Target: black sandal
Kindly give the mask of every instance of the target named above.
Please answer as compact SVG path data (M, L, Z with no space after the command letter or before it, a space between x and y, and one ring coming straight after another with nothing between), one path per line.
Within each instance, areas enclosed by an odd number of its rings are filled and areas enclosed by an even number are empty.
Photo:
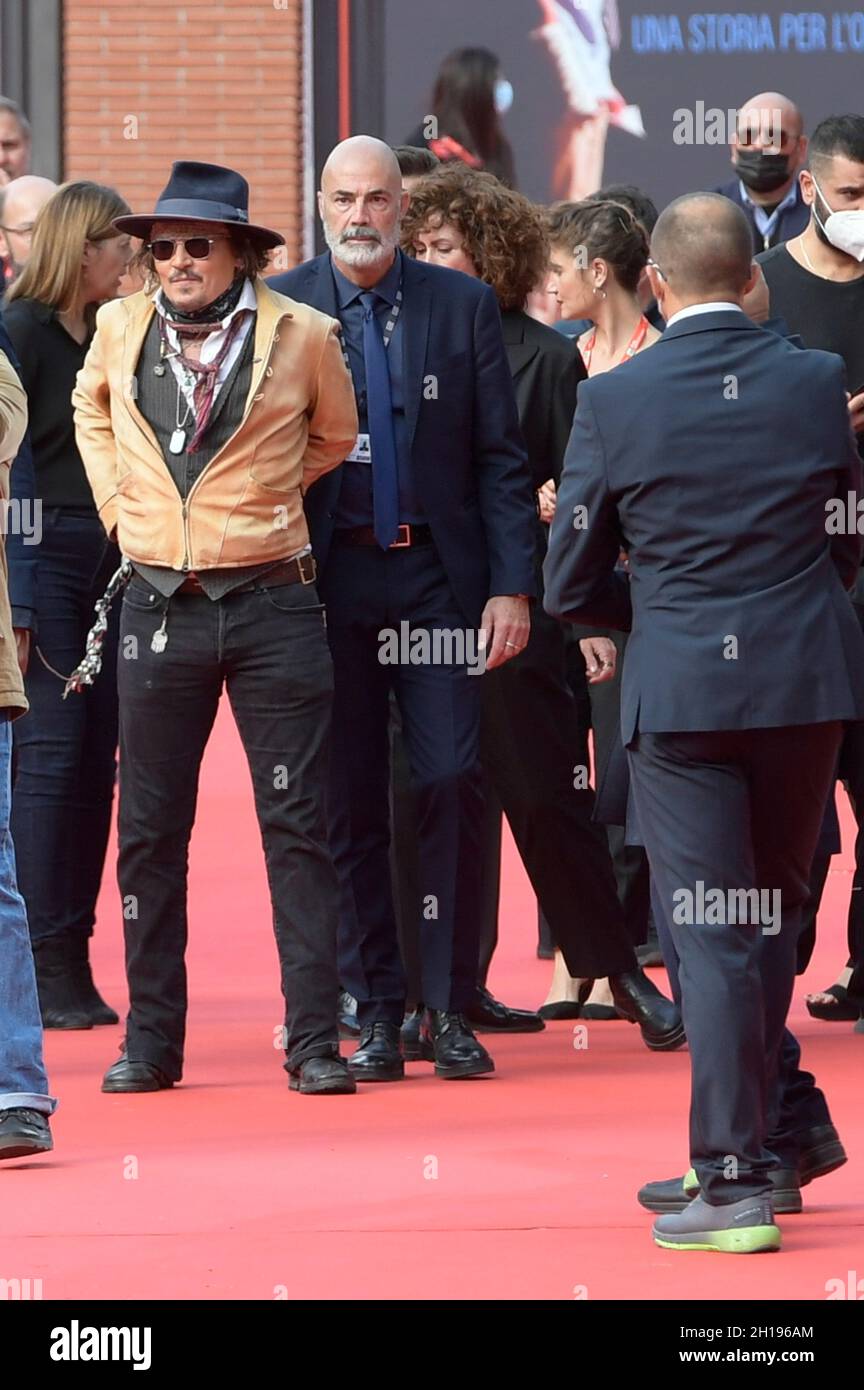
M838 1002L834 1005L805 1001L808 1012L813 1017L822 1021L837 1022L856 1022L864 1011L860 1003L849 1001L847 987L838 984L834 984L821 992L832 997Z

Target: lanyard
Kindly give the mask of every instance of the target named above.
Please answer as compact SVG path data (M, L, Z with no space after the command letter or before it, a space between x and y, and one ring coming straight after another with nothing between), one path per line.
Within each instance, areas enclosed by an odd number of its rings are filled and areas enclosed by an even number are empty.
M396 294L395 302L389 309L389 316L383 331L383 341L385 350L388 350L401 309L403 297L402 282L401 278ZM346 366L353 377L348 350L344 339L344 335L340 335L340 340L343 356Z
M647 319L642 315L621 360L620 365L632 358L642 345L649 329L650 325ZM590 364L596 338L596 327L590 339L582 351L582 355L587 373L590 368Z

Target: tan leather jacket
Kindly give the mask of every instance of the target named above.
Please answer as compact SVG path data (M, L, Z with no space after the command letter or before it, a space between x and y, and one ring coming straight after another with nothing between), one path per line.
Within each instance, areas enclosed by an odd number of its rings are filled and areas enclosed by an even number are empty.
M252 379L242 423L196 479L184 504L166 465L155 434L138 409L135 398L135 367L155 308L151 296L141 292L101 307L96 332L73 394L77 441L100 516L109 535L115 532L122 552L135 562L192 570L263 563L296 553L309 542L301 497L318 477L338 466L354 446L358 424L352 383L342 355L336 320L274 292L260 279L255 284L258 307L255 329Z
M9 497L11 464L17 453L26 431L28 418L27 397L19 379L5 354L0 350L0 503L3 525L0 529L0 708L9 708L12 719L23 713L29 708L19 667L8 594L8 575L4 540L6 532L6 503Z

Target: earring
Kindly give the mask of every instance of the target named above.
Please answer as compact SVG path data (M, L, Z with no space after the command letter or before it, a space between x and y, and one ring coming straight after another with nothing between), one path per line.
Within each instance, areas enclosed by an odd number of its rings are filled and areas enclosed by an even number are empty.
M608 298L607 297L607 292L601 287L594 286L594 295L598 295L604 299Z

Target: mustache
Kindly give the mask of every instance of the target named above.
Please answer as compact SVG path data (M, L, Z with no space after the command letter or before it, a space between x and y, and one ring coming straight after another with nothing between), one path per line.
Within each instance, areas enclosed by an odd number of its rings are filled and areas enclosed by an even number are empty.
M374 229L350 229L340 234L339 242L356 241L372 241L380 243L382 238Z

